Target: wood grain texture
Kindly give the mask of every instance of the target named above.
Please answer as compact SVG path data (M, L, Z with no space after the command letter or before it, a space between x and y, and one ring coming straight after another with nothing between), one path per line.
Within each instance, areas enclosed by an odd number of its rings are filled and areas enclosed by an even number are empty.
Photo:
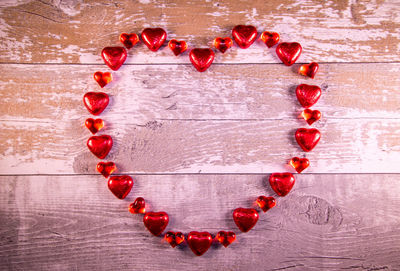
M325 1L309 0L300 2L293 0L277 1L244 1L169 1L164 0L150 1L145 0L137 1L120 0L111 2L107 1L90 1L74 0L68 1L1 1L0 28L0 61L10 63L101 63L100 52L103 47L110 45L118 45L118 35L123 32L139 32L145 27L164 27L168 32L168 37L188 40L191 47L200 47L211 46L214 38L218 36L229 36L234 25L241 24L254 24L259 31L272 30L279 32L283 41L296 41L301 43L305 49L300 61L305 62L315 61L322 62L384 62L399 61L400 47L399 49L400 8L396 0L386 1L379 0L369 1ZM225 55L218 54L216 62L233 63L274 63L278 62L274 53L259 42L247 50L241 50L235 47ZM187 55L178 58L174 57L167 47L154 54L141 44L132 50L129 63L189 63Z

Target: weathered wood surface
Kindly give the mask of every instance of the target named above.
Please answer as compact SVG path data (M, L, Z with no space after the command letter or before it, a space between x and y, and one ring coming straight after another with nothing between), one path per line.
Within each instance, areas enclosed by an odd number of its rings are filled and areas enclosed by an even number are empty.
M309 0L300 2L295 0L275 1L197 1L150 1L146 0L134 1L84 1L80 0L60 1L38 1L24 0L22 1L1 1L0 42L0 61L10 63L41 63L45 62L58 63L101 63L100 52L103 47L110 45L118 45L118 35L123 32L139 32L145 27L164 27L168 32L168 37L188 40L191 47L199 47L212 46L213 39L218 36L229 36L234 25L239 24L253 24L259 31L272 30L279 32L285 41L299 41L305 49L300 61L309 62L315 60L322 62L384 62L399 61L400 49L398 45L400 41L398 29L400 28L400 6L396 0L388 1L327 1ZM240 50L237 46L224 55L218 54L215 62L250 63L278 63L276 56L262 44L259 43L247 50ZM188 56L175 58L167 47L154 54L141 43L131 51L130 63L189 63Z
M278 200L278 206L265 214L261 212L259 221L253 230L246 234L239 234L237 242L227 249L220 246L214 247L202 257L195 257L187 247L172 249L161 238L151 237L141 222L142 216L130 214L127 210L129 203L137 196L144 196L151 206L151 210L166 210L170 215L171 221L167 229L188 232L192 230L208 230L214 234L220 230L237 230L230 217L233 209L239 206L252 206L256 196L272 194L264 182L264 175L155 175L137 176L133 191L125 201L117 200L108 190L104 179L98 176L38 177L4 177L0 189L1 236L0 243L0 269L19 270L182 270L399 270L400 238L400 185L400 175L388 174L372 175L336 174L324 175L313 174L297 176L297 183L290 195Z

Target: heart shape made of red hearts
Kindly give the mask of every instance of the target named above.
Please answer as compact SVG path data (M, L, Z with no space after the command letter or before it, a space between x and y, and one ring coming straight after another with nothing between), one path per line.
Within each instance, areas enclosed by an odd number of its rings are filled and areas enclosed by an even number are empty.
M224 247L228 247L231 244L236 240L236 235L234 232L230 231L226 232L227 231L219 231L216 237L216 238Z
M161 235L167 226L169 222L169 217L167 213L165 212L146 212L143 218L143 222L145 226L153 235L157 236Z
M108 178L113 172L117 170L116 164L113 162L99 162L96 167L96 170L100 173L106 178Z
M313 128L309 129L305 128L300 128L296 131L295 136L296 140L299 145L304 151L308 152L312 150L317 144L320 140L321 136L321 134L318 129Z
M161 28L146 28L141 32L141 37L146 46L152 51L156 52L163 44L167 38L167 34L165 30Z
M321 95L321 90L319 86L313 85L301 84L296 87L296 95L299 102L304 108L308 108L314 105L319 99Z
M102 50L101 55L106 65L111 69L115 71L119 69L125 61L127 57L127 52L125 48L120 46L116 46L114 47L106 47Z
M278 45L276 49L276 53L281 60L285 65L290 66L294 64L300 56L301 52L302 52L302 48L300 44L296 42L289 43L287 42L283 42Z
M233 28L232 32L232 36L240 48L245 49L249 47L253 44L257 37L257 30L254 26L248 25L238 25Z
M102 92L88 92L84 95L83 100L84 104L87 109L90 113L94 115L98 115L102 113L108 105L109 103L109 97L106 93Z
M174 54L176 56L180 55L182 53L187 50L188 47L186 42L184 41L179 41L175 39L173 39L168 42L168 46Z
M126 175L123 175L119 176L111 176L108 182L108 187L111 192L119 199L123 199L128 195L132 188L133 184L133 180L130 176Z
M215 56L214 51L209 48L195 48L190 51L189 56L190 60L193 65L199 72L203 72L207 70L209 68L213 61Z
M295 183L295 179L293 175L293 174L287 172L285 173L272 173L269 178L269 182L271 187L275 192L278 195L282 197L286 196L291 190L293 187Z
M259 214L258 213L255 209L251 208L238 208L233 211L233 219L235 223L242 232L247 232L253 228L257 222L259 218Z
M200 256L204 254L210 247L212 243L212 237L210 233L208 232L201 232L193 231L189 233L187 238L187 242L192 251L195 255Z
M89 138L87 142L87 146L92 153L97 157L101 159L103 159L107 156L111 149L113 145L113 141L110 135L102 135L100 136L93 136Z
M182 232L178 232L168 231L165 235L165 239L173 248L180 244L184 242L185 238Z

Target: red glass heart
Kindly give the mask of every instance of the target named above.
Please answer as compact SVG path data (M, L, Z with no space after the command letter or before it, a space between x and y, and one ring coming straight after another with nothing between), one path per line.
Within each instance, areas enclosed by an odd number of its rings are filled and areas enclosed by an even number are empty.
M139 42L139 38L137 34L135 33L126 34L128 33L122 33L119 38L120 42L128 49L130 49Z
M184 41L179 41L175 39L173 39L168 42L168 46L172 51L175 55L176 56L177 56L187 50L187 43Z
M279 42L280 38L279 34L275 32L264 31L261 36L261 40L265 43L268 48L270 48L277 44Z
M255 209L251 208L238 208L233 211L233 219L235 223L242 232L247 232L253 228L257 222L259 217L258 213Z
M100 173L106 178L108 178L113 172L117 170L116 164L113 162L99 162L96 167L96 170Z
M304 64L300 66L299 71L300 74L306 76L310 77L310 78L314 79L315 76L319 68L319 64L315 62L313 62L309 64Z
M212 237L210 233L208 232L199 232L193 231L188 234L187 240L188 244L192 251L195 255L200 256L204 254L210 247L212 243Z
M319 99L321 95L321 90L319 86L313 85L301 84L296 87L296 95L298 100L303 107L308 108L315 104Z
M153 235L157 236L161 235L167 226L169 222L169 217L167 213L163 212L146 212L143 218L143 222L145 226Z
M291 190L295 183L295 179L292 173L273 173L270 175L269 182L271 187L275 192L277 195L282 196L282 197L287 195Z
M85 126L89 129L92 134L96 134L99 131L104 127L104 123L102 119L98 119L88 118L85 122Z
M173 248L180 244L184 242L185 238L182 232L176 232L168 231L165 235L165 239Z
M111 176L108 182L108 187L113 194L119 199L123 199L128 195L132 188L133 184L133 180L130 176L126 175L123 175L119 176Z
M256 201L259 207L265 212L266 212L275 206L276 206L276 201L274 197L259 196Z
M236 234L234 232L230 231L227 232L223 231L219 231L216 237L217 240L225 247L227 247L236 240Z
M94 115L98 115L101 114L108 105L109 101L109 97L106 93L102 92L89 92L84 95L83 100L85 106L90 113Z
M96 156L101 159L104 159L108 154L112 147L113 143L111 136L107 135L103 135L99 136L93 136L88 139L87 144L88 147L91 152Z
M302 116L306 121L309 125L311 125L315 122L319 120L321 117L321 112L318 110L305 109L302 113Z
M146 28L141 32L141 37L143 41L150 50L155 52L156 51L162 46L165 41L167 37L167 34L165 30L161 28Z
M129 205L129 212L133 214L144 214L145 212L145 202L144 198L140 197L137 197L134 202Z
M225 53L233 44L233 42L231 38L229 37L224 38L218 37L216 38L215 38L213 43L216 48L222 53Z
M295 136L297 142L302 149L307 152L311 151L317 144L319 141L321 137L321 133L317 129L313 128L309 129L305 128L301 128L296 131Z
M127 57L127 52L125 48L123 47L117 46L115 47L105 47L102 51L101 55L106 65L111 69L115 71L119 69L125 61Z
M103 73L103 72L98 71L94 73L94 78L95 80L100 86L102 88L112 81L112 77L111 73L107 72Z
M248 48L251 44L253 44L257 37L257 30L254 26L248 25L238 25L233 28L232 33L233 38L240 48L244 49Z
M290 161L290 165L299 173L300 173L304 170L309 167L310 164L308 159L306 158L293 157Z
M291 43L283 42L278 45L276 49L276 52L278 56L285 65L289 66L293 65L300 56L301 52L302 52L302 48L300 44L296 42Z
M215 54L214 53L210 48L194 48L196 49L192 49L189 55L190 60L193 65L199 72L203 72L207 70L213 62Z

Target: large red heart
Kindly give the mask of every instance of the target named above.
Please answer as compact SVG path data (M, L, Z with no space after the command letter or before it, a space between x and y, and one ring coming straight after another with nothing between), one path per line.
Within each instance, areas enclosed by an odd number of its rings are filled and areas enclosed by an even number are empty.
M127 52L125 48L123 47L117 46L115 47L105 47L102 51L101 55L106 65L111 69L115 71L119 69L125 61L127 57Z
M222 38L218 37L214 39L214 45L221 53L225 53L227 49L229 49L233 44L233 43L232 39L228 37L224 38Z
M313 79L315 76L319 68L319 64L315 62L311 62L313 63L301 65L299 69L299 73L305 76L307 76Z
M300 173L304 170L309 167L310 164L308 159L306 158L293 157L290 161L290 165L299 173Z
M146 212L143 218L143 222L145 226L153 235L157 236L161 235L167 226L169 222L169 217L167 213L163 212Z
M141 37L143 41L150 50L155 52L156 51L162 46L165 41L167 37L167 34L165 30L161 28L146 28L141 32Z
M88 147L91 152L96 156L101 159L104 159L108 154L112 147L113 143L111 136L107 135L103 135L99 136L93 136L88 139L87 144Z
M88 118L85 122L85 126L89 129L92 134L95 134L104 127L104 123L102 119L98 119Z
M230 231L227 232L223 231L219 231L216 237L217 240L225 247L227 247L236 240L236 236L234 232Z
M128 195L132 188L133 184L133 180L130 176L126 175L123 175L119 176L111 176L108 182L108 187L113 194L119 199L123 199Z
M301 52L302 52L302 48L300 44L296 42L291 43L283 42L278 45L276 49L276 52L278 56L285 65L289 66L293 65L300 56Z
M168 231L165 235L165 239L173 248L180 244L184 241L185 238L182 232L176 232Z
M124 44L124 45L127 49L131 49L133 46L139 42L139 38L137 34L135 33L126 34L128 33L122 33L119 38L120 42Z
M168 47L171 49L175 56L177 56L187 50L187 43L184 41L179 41L175 39L173 39L168 42Z
M214 53L210 48L193 48L189 54L189 56L190 60L193 65L199 72L203 72L207 70L213 62L215 54Z
M296 87L296 95L298 100L303 107L308 108L315 104L319 99L321 95L321 90L319 86L313 85L301 84Z
M193 231L188 234L187 240L188 244L192 251L195 255L200 256L204 254L210 247L212 243L212 237L210 233L208 232L199 232Z
M267 212L267 211L275 206L276 206L276 201L274 197L259 196L256 201L259 207L265 212Z
M102 88L112 81L112 77L111 73L107 72L102 72L98 71L94 73L94 78L95 80L100 86Z
M321 112L318 110L305 109L301 114L302 116L306 121L309 125L311 125L315 122L319 120L321 117Z
M302 149L307 152L311 151L317 144L319 141L321 137L321 133L317 129L313 128L309 129L305 128L301 128L296 131L295 136L297 142Z
M257 222L259 218L258 212L255 209L251 208L238 208L233 211L233 218L235 223L242 232L247 232L252 229Z
M109 97L106 93L102 92L89 92L84 95L83 100L85 106L90 113L94 115L98 115L101 114L108 105L109 101Z
M282 197L287 195L291 190L295 183L295 179L292 173L272 173L270 176L269 181L271 188L275 191L277 195L282 196Z
M144 198L140 197L137 197L134 202L129 205L129 209L130 213L135 214L144 214L145 212L145 202Z
M97 171L102 174L105 178L108 178L113 172L117 170L116 164L113 162L99 162L96 167Z
M257 37L257 30L254 26L248 25L238 25L233 28L232 33L233 38L240 48L244 49L248 48L251 44L253 44Z
M261 36L261 40L265 43L268 48L270 48L272 47L279 42L280 37L278 33L274 32L272 32L264 31Z

